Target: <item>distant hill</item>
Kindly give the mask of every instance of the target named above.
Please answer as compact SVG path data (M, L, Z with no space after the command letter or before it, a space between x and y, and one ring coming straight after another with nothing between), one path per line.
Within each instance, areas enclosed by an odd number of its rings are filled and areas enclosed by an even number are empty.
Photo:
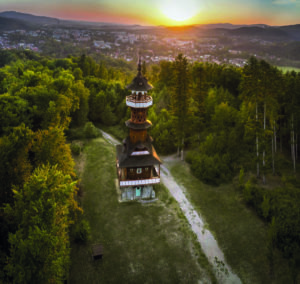
M250 37L254 37L264 39L271 39L286 40L290 39L290 35L285 31L279 28L269 27L243 27L237 29L231 30L230 29L229 34L237 36Z
M37 27L37 26L28 22L23 21L14 19L11 19L3 17L0 16L0 31L5 31L23 29L33 29Z
M197 25L198 27L208 29L236 29L244 27L267 27L267 25L263 24L244 25L236 25L229 23L218 23L216 24L209 24Z
M206 29L207 33L214 36L236 36L244 38L249 38L265 40L276 41L296 41L300 40L300 25L294 26L287 26L279 27L265 26L262 25L258 26L246 26L233 29L220 28L210 29Z
M300 24L296 24L298 25L291 25L278 27L282 30L286 32L292 37L297 40L300 40Z
M69 27L84 27L93 28L100 27L104 28L109 27L114 27L119 28L126 27L134 29L138 29L142 27L143 26L136 25L132 25L120 24L104 22L92 22L84 21L66 20L49 17L43 16L38 16L30 14L17 12L15 11L6 11L4 12L0 12L0 17L10 19L16 20L20 20L28 23L42 25L53 25L53 26L57 25Z
M42 16L37 16L29 14L17 12L15 11L6 11L0 13L0 17L11 19L20 20L32 23L43 25L48 25L59 24L61 20L54 18Z

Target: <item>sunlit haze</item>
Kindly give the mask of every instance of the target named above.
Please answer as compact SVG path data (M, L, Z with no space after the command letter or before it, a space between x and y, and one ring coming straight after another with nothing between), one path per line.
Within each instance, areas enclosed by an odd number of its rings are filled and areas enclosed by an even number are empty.
M273 25L286 25L299 23L300 7L300 0L193 0L142 0L138 1L128 0L88 0L84 1L78 0L55 0L51 1L31 0L27 1L21 0L0 0L0 11L7 11L11 10L22 12L67 19L101 22L109 22L129 24L156 25L185 25L196 24L219 23L229 22L235 24L254 24L261 23Z
M176 21L181 22L188 20L192 18L197 15L200 11L200 1L192 0L162 0L160 4L160 8L163 13L164 14L169 18Z

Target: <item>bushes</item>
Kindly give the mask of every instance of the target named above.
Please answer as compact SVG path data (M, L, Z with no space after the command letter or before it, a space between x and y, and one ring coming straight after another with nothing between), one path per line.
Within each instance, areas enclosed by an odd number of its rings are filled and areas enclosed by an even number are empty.
M67 130L66 131L66 135L68 138L68 140L74 140L88 138L86 139L92 138L96 138L101 136L101 132L96 128L92 122L87 122L84 126L84 127L75 128L71 128ZM73 150L75 151L74 153L72 148L73 154L76 154L76 149ZM71 144L71 149L72 147L72 145Z
M264 191L263 189L256 186L250 181L248 181L245 185L244 189L243 190L243 196L246 203L255 209L256 213L260 216L263 216L262 211L262 205L264 198Z
M192 151L187 154L186 160L191 164L191 168L195 176L202 180L204 182L216 185L220 184L221 182L225 182L232 177L232 171L230 166L230 162L229 155L225 154L221 156L217 154L213 156L209 156L203 153Z
M98 129L94 126L92 122L87 122L84 127L84 130L83 130L85 138L95 138L100 136L101 134L99 130L100 129Z
M73 142L70 147L71 147L72 154L77 155L79 155L81 151L81 146Z
M66 135L68 139L68 140L83 139L84 137L83 128L81 127L79 128L70 128L65 131Z
M243 188L242 194L243 198L247 205L251 206L261 218L268 222L271 222L272 218L280 215L287 209L282 206L285 202L291 204L285 207L293 207L292 203L293 204L298 200L300 200L300 192L299 188L289 183L284 183L288 178L282 178L284 185L275 189L270 190L260 187L255 184L255 177L253 177L247 181Z
M90 226L88 222L88 221L84 220L81 220L77 223L74 226L73 236L75 241L78 242L83 243L87 242L90 236Z
M270 255L274 255L272 251L275 248L279 249L282 253L284 257L288 259L291 270L291 275L293 279L294 283L296 283L300 268L300 199L300 188L293 185L289 181L296 182L294 178L283 178L284 184L282 187L276 189L270 190L256 186L250 181L247 182L243 191L243 197L247 204L254 208L258 215L268 223L269 223L269 233L270 237L268 246L271 250Z

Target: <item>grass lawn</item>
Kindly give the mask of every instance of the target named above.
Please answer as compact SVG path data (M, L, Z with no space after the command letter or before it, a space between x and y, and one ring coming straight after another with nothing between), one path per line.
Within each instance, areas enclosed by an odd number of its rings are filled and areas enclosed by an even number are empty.
M213 233L222 249L229 264L239 276L243 283L272 283L269 274L269 263L267 257L267 227L255 214L243 204L240 193L234 189L232 184L215 187L204 184L191 174L188 164L176 160L168 162L171 168L171 172L178 183L183 185L187 191L187 196L194 206L203 217L208 225L209 230ZM287 262L281 258L278 252L276 252L275 263L275 272L274 283L291 283L288 269Z
M84 192L80 202L84 210L85 218L89 221L91 228L91 240L86 244L72 244L71 258L72 262L69 277L69 283L201 283L207 283L216 282L212 269L202 252L186 220L183 216L177 204L162 185L156 189L159 200L154 203L143 204L136 202L118 203L115 185L116 174L115 165L115 148L102 138L97 138L85 143L83 154L76 159L77 169L81 178ZM91 244L100 243L104 246L104 255L102 260L93 261L91 255Z
M285 73L289 71L291 71L300 72L300 68L288 66L279 66L277 67Z

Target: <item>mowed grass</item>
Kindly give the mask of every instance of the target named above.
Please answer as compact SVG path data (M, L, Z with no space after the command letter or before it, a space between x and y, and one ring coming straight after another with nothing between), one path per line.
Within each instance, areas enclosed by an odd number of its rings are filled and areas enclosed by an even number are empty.
M284 73L293 71L298 72L300 72L300 68L289 66L278 66L278 68L284 72Z
M116 173L115 164L115 148L102 138L97 138L85 144L83 159L85 161L84 170L81 175L84 194L80 201L84 210L85 218L89 221L91 229L91 238L87 244L72 244L71 258L72 262L69 277L69 283L200 283L207 283L216 282L212 269L196 241L186 220L183 216L176 202L170 196L166 189L162 186L156 189L159 200L154 203L142 204L137 202L119 203L115 186ZM104 248L104 255L102 260L92 261L91 250L91 244L101 243ZM81 158L76 158L77 162L82 170Z
M191 174L188 164L177 160L169 162L170 169L177 182L185 187L187 196L201 216L203 216L209 230L213 233L222 249L229 264L238 275L244 283L291 283L287 262L282 258L278 252L275 253L274 276L273 282L269 275L269 264L267 256L267 238L268 234L267 229L267 225L260 220L253 211L248 208L243 202L240 193L236 190L232 184L215 187L204 184Z

